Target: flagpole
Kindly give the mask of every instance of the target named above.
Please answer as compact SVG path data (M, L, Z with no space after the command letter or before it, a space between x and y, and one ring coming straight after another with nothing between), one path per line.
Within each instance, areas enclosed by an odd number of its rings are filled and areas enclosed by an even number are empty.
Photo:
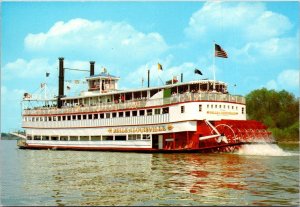
M213 91L215 91L215 83L216 79L215 72L215 41L213 41L213 79L214 77Z

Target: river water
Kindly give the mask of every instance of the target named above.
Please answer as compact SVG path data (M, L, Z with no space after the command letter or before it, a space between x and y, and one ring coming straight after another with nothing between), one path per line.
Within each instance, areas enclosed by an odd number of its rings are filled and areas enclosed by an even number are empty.
M0 153L1 169L0 180L1 184L0 205L134 205L138 206L149 205L277 205L294 205L299 206L299 145L281 145L247 146L240 152L233 154L202 154L198 153L188 154L155 154L76 151L30 150L21 150L16 147L16 141L0 141Z

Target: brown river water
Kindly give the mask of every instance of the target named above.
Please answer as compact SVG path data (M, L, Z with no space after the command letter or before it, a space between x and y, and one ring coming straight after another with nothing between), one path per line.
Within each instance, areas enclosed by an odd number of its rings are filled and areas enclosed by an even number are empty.
M138 206L161 205L223 205L292 205L299 206L299 146L294 144L284 145L276 145L246 146L239 152L232 154L209 154L193 153L165 154L102 152L78 151L32 150L21 150L17 148L16 141L4 141L0 142L0 159L1 163L0 178L1 185L0 198L0 205L56 205L60 206L69 205L134 205Z

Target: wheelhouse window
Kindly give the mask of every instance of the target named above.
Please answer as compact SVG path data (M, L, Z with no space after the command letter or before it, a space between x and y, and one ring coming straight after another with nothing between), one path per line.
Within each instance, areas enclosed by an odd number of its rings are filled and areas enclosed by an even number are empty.
M82 114L82 119L85 120L86 120L87 116L85 113L83 116Z
M199 112L203 111L202 110L202 104L199 104Z
M106 113L106 118L110 118L111 116L111 114L110 113Z
M126 117L130 117L130 111L126 111L125 114Z
M123 117L124 116L124 112L119 112L119 117Z
M112 115L113 118L117 117L117 113L115 112L113 112Z
M81 120L81 115L77 115L77 120Z
M76 115L72 115L72 120L76 120Z
M68 121L71 120L71 116L67 116L67 119Z
M98 119L98 114L93 114L94 118L94 119Z
M102 112L100 115L100 119L103 119L104 118L104 114Z
M89 114L88 117L88 119L93 119L93 115L91 114Z

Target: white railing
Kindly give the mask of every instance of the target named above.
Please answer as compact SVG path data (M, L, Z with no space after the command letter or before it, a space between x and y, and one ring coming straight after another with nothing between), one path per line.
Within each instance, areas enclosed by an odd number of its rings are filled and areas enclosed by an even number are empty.
M169 104L186 102L191 101L223 101L237 103L245 104L245 98L241 96L236 96L227 94L211 93L186 93L184 94L179 94L168 98L150 99L136 99L119 103L112 103L114 102L106 103L100 103L94 106L83 106L67 107L63 106L62 108L48 107L36 107L32 109L26 109L23 111L23 115L33 115L54 114L79 113L84 112L93 112L106 111L127 109L131 109L147 107L156 106L161 106Z
M23 127L27 127L48 128L65 128L74 127L87 126L91 127L102 126L108 126L129 125L154 124L165 123L169 122L169 114L160 114L156 115L146 116L125 117L107 118L109 119L102 118L104 119L90 119L84 120L54 121L44 122L40 121L36 122L23 122Z

